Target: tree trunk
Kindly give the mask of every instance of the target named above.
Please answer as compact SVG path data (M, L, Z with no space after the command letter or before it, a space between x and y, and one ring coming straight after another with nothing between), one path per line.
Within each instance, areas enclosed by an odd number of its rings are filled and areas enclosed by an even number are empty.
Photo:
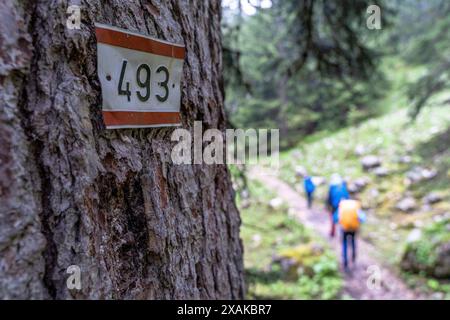
M225 129L221 66L220 1L150 0L78 1L81 8L81 30L70 30L66 27L67 7L77 1L25 0L2 0L0 6L0 298L53 298L197 299L242 298L244 293L242 247L239 237L240 217L235 205L229 174L225 165L174 165L170 157L172 128L106 130L103 124L101 110L101 90L96 68L96 43L94 22L111 25L186 45L186 55L183 72L181 109L182 127L192 130L194 120L202 120L204 129L213 128ZM67 268L74 264L81 268L81 290L67 288Z

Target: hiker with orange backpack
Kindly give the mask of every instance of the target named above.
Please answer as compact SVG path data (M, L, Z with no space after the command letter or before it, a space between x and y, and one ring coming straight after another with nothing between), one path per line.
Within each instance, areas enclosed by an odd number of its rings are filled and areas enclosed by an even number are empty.
M339 223L342 231L342 254L344 269L346 271L348 271L348 243L350 242L352 249L352 263L354 264L356 260L356 235L362 222L363 224L366 220L366 214L362 211L360 202L357 200L345 199L341 200L335 217L335 221Z
M332 175L330 183L328 195L327 202L330 212L331 227L330 232L330 237L334 237L335 233L335 225L336 223L333 218L337 213L340 201L344 199L349 199L349 195L345 181L341 177L340 175L336 173Z

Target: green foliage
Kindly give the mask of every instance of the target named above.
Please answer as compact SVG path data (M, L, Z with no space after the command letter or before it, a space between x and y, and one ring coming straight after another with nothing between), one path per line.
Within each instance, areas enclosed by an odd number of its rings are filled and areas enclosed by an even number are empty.
M439 222L433 223L424 229L424 233L421 239L412 243L408 244L405 250L414 253L417 261L423 268L425 270L432 268L435 265L437 257L437 247L442 244L450 241L450 232L448 232L448 225L450 225L450 219L446 219Z
M392 107L384 97L388 95L395 98L389 91L398 92L405 89L391 85L390 81L400 70L401 66L395 64L386 69L385 57L400 58L407 64L416 68L418 72L401 83L402 87L408 84L407 101L395 101L405 104L414 102L410 114L415 118L423 106L432 104L434 96L440 98L439 104L450 101L448 92L444 94L450 85L450 31L450 3L445 0L422 1L418 0L403 0L380 2L383 29L378 32L365 28L365 10L371 2L362 0L330 1L273 1L270 9L262 9L252 16L228 15L224 27L224 54L228 118L238 127L256 127L279 128L282 137L281 148L291 146L306 135L323 130L333 131L346 126L357 124L368 118L379 115Z
M421 271L414 270L414 273L410 272L404 273L404 275L412 287L419 287L425 292L430 291L444 294L446 299L450 299L450 283L449 279L437 279L433 278L429 271L433 269L436 263L437 255L437 248L442 244L450 242L450 232L448 232L448 227L450 224L450 219L445 219L441 221L433 223L424 228L422 237L417 241L411 243L406 246L405 251L415 255L414 256Z
M436 245L432 243L427 240L423 241L414 242L414 243L408 245L407 251L414 251L416 256L417 262L424 266L426 268L430 267L434 265L436 260L435 246Z
M435 0L427 2L416 0L399 1L396 7L399 13L391 35L392 39L397 40L397 47L408 63L426 67L425 71L419 79L410 85L409 90L409 98L414 104L411 114L414 118L418 115L423 106L428 104L431 97L435 96L450 87L450 62L449 58L450 52L450 32L448 31L450 27L450 3L445 0Z
M387 87L383 74L376 71L379 54L376 50L376 33L369 33L365 25L365 10L370 3L362 0L350 0L343 3L339 1L274 1L271 9L260 10L253 16L240 19L240 26L233 35L227 32L225 41L235 52L239 52L239 66L243 77L251 90L246 93L242 90L242 86L227 80L227 91L226 108L232 123L238 127L257 127L280 128L282 147L291 145L307 133L326 128L333 130L362 120L377 113L378 107L375 101L382 96Z
M276 267L270 272L261 273L251 269L246 269L246 278L249 285L249 290L247 298L254 299L335 299L339 293L342 287L342 280L336 274L335 266L327 257L323 257L321 262L318 263L320 270L324 270L325 274L321 272L317 273L312 277L308 276L299 277L298 280L289 282L283 280L280 269ZM335 272L331 277L330 272Z
M442 294L441 298L445 300L450 300L450 282L426 277L426 275L421 275L410 273L404 273L403 276L406 282L410 287L423 292L431 294L434 293Z
M391 166L393 170L400 169L397 165L399 157L406 154L405 149L413 150L414 162L409 165L429 165L435 155L439 155L438 151L423 148L430 145L433 139L446 131L450 126L450 116L445 107L425 111L414 124L408 125L407 113L405 109L392 112L381 117L369 120L357 126L346 128L337 132L323 131L310 136L306 140L301 142L294 148L280 155L281 167L281 177L286 181L292 184L297 183L293 174L296 165L303 165L311 174L329 177L335 171L348 178L357 178L363 175L360 158L355 152L357 146L363 146L369 153L377 154L383 158L385 165ZM435 142L442 147L448 146L448 141L440 139ZM431 183L422 193L428 192L439 185ZM389 186L393 185L390 180L398 177L394 174L382 180L389 182ZM441 161L448 162L448 158L443 152ZM446 180L446 173L437 178ZM403 169L397 172L403 177ZM299 150L301 155L295 157ZM441 171L446 171L446 166ZM448 149L444 148L444 153Z

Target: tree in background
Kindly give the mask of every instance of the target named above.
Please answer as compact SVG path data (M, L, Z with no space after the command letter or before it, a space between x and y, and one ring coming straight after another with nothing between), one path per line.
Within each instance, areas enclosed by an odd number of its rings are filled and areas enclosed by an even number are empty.
M404 59L410 64L423 67L425 71L422 74L419 79L411 84L409 90L409 96L413 104L411 112L413 119L419 114L421 109L427 104L431 97L450 88L450 3L445 0L435 0L431 1L417 0L407 0L405 1L397 1L395 5L398 12L398 17L394 28L392 28L391 44L397 44L397 48L402 54Z
M366 10L371 1L352 0L344 1L291 1L272 1L272 6L267 9L259 9L255 15L244 17L238 14L232 19L225 20L225 47L239 59L230 70L240 70L240 72L228 74L227 91L227 109L233 122L239 126L267 126L280 128L282 136L292 138L284 141L288 144L298 141L298 137L318 129L334 129L364 118L376 112L374 102L383 92L385 83L381 73L377 72L377 63L382 53L376 50L377 32L366 29ZM243 81L233 81L232 76L240 76ZM382 17L386 19L390 11L386 10ZM242 90L250 86L250 91ZM234 62L231 54L229 61Z

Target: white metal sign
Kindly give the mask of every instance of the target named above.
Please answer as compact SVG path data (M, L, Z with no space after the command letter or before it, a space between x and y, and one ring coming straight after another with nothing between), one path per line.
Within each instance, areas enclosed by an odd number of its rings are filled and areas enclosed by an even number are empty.
M167 42L117 28L96 23L98 74L101 83L103 103L102 111L105 124L108 129L121 128L153 127L180 125L180 107L181 91L180 87L185 50L184 46Z

